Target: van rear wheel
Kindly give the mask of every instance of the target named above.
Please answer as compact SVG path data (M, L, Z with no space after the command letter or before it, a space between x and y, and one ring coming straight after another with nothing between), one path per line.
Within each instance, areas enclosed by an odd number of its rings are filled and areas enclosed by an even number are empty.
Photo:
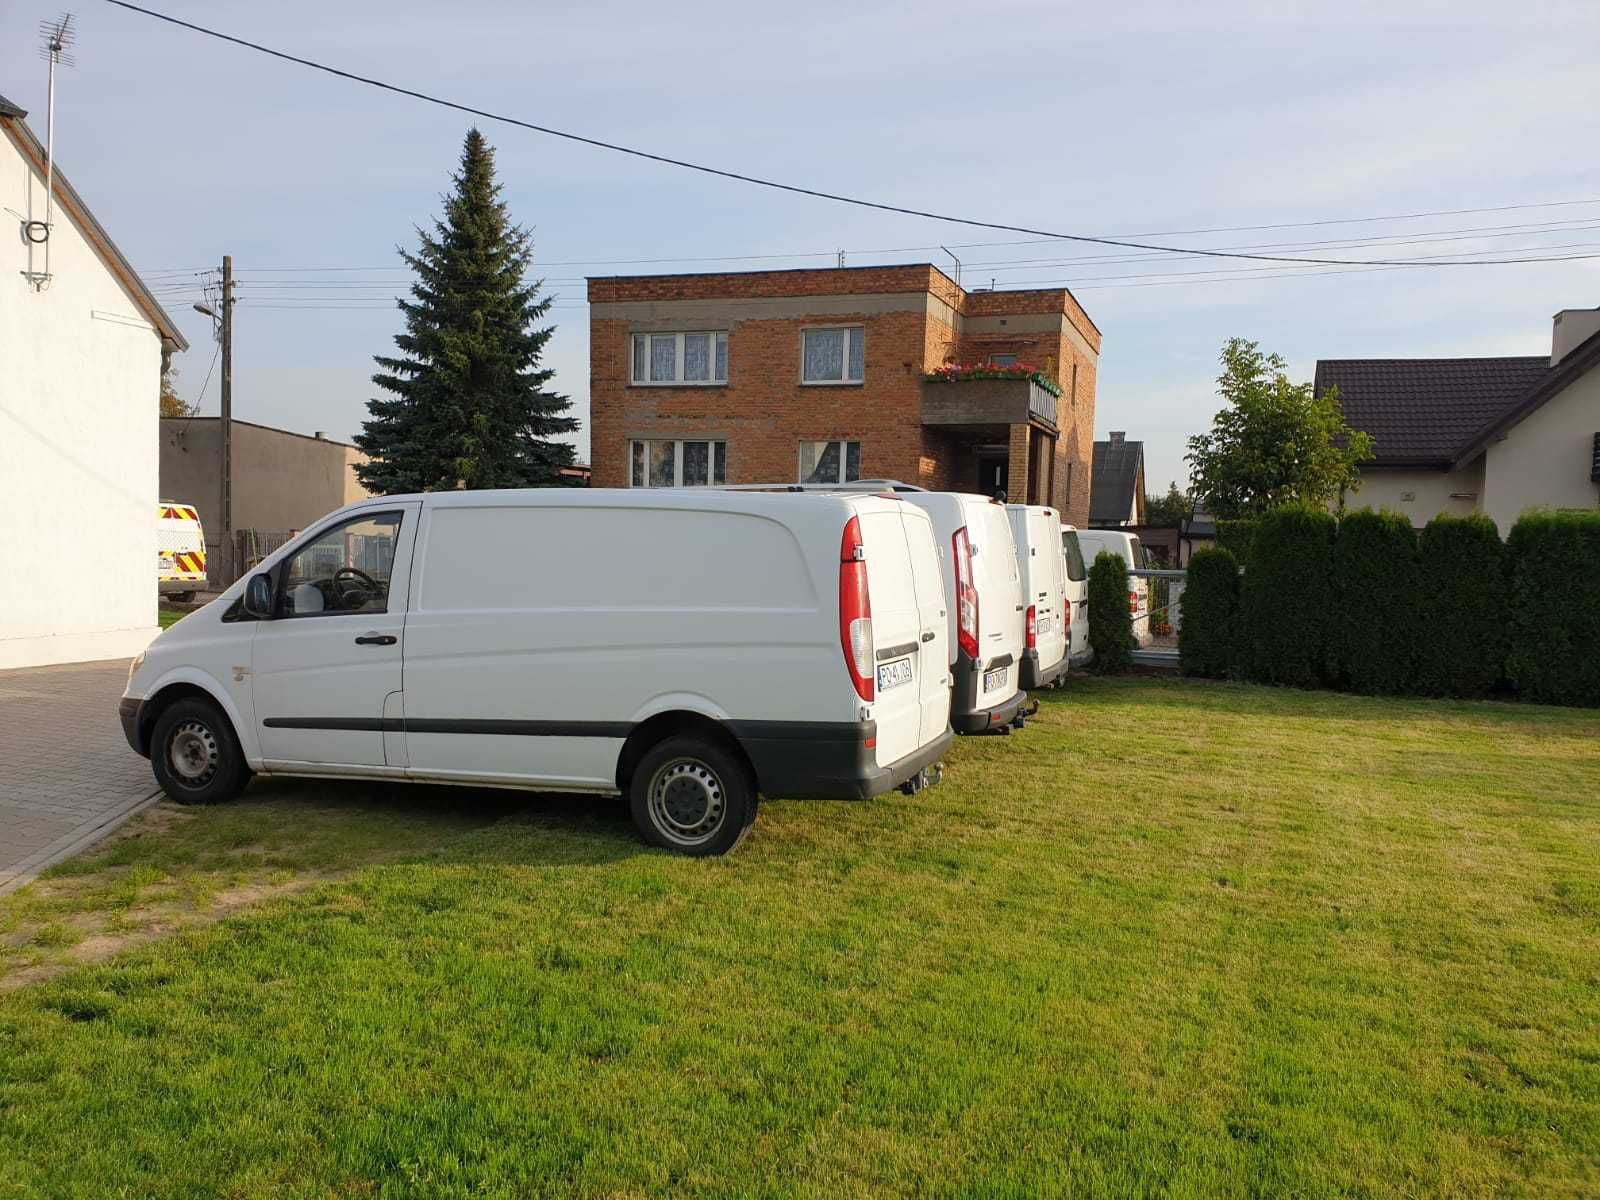
M249 780L250 772L228 717L211 700L187 697L174 702L159 714L152 731L150 758L156 780L171 799L184 804L216 804L236 797Z
M674 736L659 743L644 754L629 781L630 808L636 825L648 843L689 856L714 856L730 852L742 841L754 820L757 807L756 787L746 764L732 751L712 740L694 736Z

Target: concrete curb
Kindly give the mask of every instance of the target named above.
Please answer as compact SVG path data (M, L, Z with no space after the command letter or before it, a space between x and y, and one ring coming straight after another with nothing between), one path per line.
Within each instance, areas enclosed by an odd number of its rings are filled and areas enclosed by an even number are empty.
M0 897L10 893L33 881L42 871L91 847L107 837L133 816L157 802L163 794L159 788L146 796L126 802L121 806L96 818L91 826L79 826L28 857L0 871Z

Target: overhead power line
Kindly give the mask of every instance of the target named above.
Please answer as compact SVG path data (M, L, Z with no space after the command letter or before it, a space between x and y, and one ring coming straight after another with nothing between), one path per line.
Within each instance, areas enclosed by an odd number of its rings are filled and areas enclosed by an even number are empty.
M765 188L870 209L942 222L1053 239L1168 253L1284 263L1343 266L1386 266L1501 265L1524 260L1485 259L1419 263L1405 260L1359 260L1299 257L1177 247L1135 240L1058 232L911 208L779 181L664 155L534 123L356 73L260 44L123 0L105 0L117 7L333 76L497 122L608 151Z

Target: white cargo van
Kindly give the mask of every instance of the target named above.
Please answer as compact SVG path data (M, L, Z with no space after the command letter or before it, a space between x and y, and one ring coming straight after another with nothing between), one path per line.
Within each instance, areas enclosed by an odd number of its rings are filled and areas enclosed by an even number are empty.
M1078 537L1084 557L1091 567L1094 558L1104 550L1123 558L1129 571L1148 569L1145 552L1137 535L1110 529L1078 530ZM1150 616L1150 584L1147 578L1130 576L1128 580L1128 602L1134 640L1140 646L1148 645L1152 639Z
M1019 685L1026 689L1044 688L1056 682L1068 670L1068 624L1065 569L1059 513L1051 507L1010 503L1006 506L1022 580L1025 609L1025 647L1021 662Z
M639 830L651 843L696 856L730 851L753 821L758 796L860 797L931 782L951 737L947 642L934 531L921 510L872 494L781 496L711 490L547 490L436 493L371 499L333 513L273 555L214 602L163 633L133 665L120 710L125 734L172 798L203 803L230 798L254 773L390 779L628 795Z
M1087 567L1085 563L1076 528L1069 524L1062 524L1062 541L1070 632L1069 662L1072 669L1082 668L1093 662L1093 650L1089 643Z
M952 693L951 724L958 733L973 733L1022 727L1027 696L1018 681L1025 648L1025 612L1020 571L1005 505L981 495L908 489L896 492L899 500L927 511L944 554L942 574L944 594L949 598L948 625L951 650Z

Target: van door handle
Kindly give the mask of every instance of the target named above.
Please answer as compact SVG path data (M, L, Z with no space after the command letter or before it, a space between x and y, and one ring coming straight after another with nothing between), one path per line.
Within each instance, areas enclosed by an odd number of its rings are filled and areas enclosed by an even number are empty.
M397 643L397 636L370 632L354 639L355 643L359 645L392 645Z
M935 631L926 631L921 634L921 641L924 643L930 642L935 638Z

